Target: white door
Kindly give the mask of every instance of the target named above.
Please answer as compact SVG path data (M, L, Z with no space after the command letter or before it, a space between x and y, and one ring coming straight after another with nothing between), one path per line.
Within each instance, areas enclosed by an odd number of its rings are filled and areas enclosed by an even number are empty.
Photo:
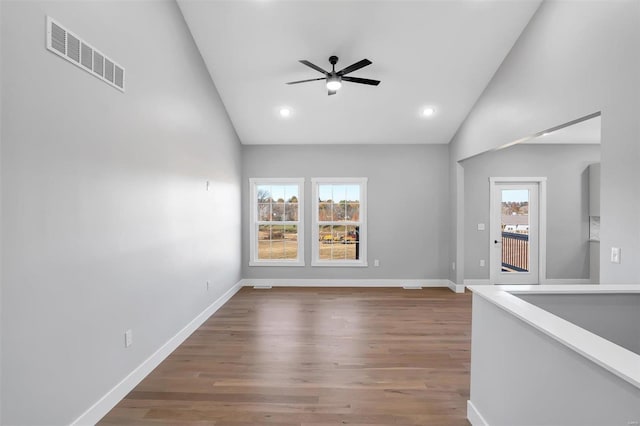
M492 284L539 284L540 275L539 270L540 245L539 230L540 211L539 192L539 182L520 182L498 181L492 180L491 190L490 259L491 268L490 277Z

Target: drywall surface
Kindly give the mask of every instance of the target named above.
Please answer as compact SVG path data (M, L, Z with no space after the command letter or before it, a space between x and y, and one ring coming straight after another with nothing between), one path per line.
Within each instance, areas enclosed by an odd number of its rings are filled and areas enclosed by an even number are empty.
M547 177L547 182L547 273L546 279L589 279L589 219L588 215L589 193L588 165L600 162L600 147L596 145L544 145L526 144L511 147L478 155L462 162L465 173L465 274L467 279L489 279L490 224L489 209L490 186L489 177ZM476 226L481 223L485 224L486 230L478 231ZM479 259L485 259L487 267L479 267Z
M473 294L470 400L489 425L564 425L568 426L599 425L627 425L640 420L640 389L613 374L564 345L546 335L478 295Z
M447 146L439 145L426 145L292 146L246 146L242 147L243 163L243 278L367 279L448 279L449 212ZM367 177L368 223L368 267L311 267L311 177ZM249 178L263 178L268 177L305 177L305 267L288 267L248 266L249 254ZM373 267L374 259L380 259L380 267Z
M176 4L171 1L110 2L7 1L2 3L2 263L2 424L69 424L240 279L240 144ZM45 49L45 15L49 15L126 68L126 93L119 91ZM124 349L124 332L133 330L133 346Z
M1 327L2 321L2 268L2 225L1 227L2 219L2 156L2 106L3 102L2 85L2 65L3 51L2 44L0 39L0 422L2 418L2 389L1 385L2 381L2 331ZM3 2L0 1L0 37L2 33L2 18Z
M640 294L514 294L516 296L606 339L640 355L640 330L638 326L640 322Z
M543 3L503 63L450 144L453 160L458 161L504 145L544 130L602 110L601 253L601 283L637 283L640 279L640 271L632 260L640 258L640 197L635 196L640 178L640 124L637 118L640 114L640 1L601 1L579 2L550 0ZM608 257L611 247L622 247L622 264L611 264Z

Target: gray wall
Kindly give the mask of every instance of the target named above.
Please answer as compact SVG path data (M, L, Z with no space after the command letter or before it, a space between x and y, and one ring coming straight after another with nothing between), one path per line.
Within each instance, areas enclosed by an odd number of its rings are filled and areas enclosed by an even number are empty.
M554 279L566 278L570 279L589 278L589 219L588 215L589 189L588 165L600 161L600 145L559 145L528 144L513 146L502 150L485 153L464 161L465 217L465 274L467 279L489 279L490 224L489 211L489 177L547 177L547 278ZM478 231L477 226L480 222L486 225L486 231ZM479 259L485 259L487 267L479 267Z
M2 331L1 327L3 315L2 308L2 287L3 289L2 280L2 243L3 239L2 234L2 202L3 198L2 187L2 137L3 133L2 126L2 107L4 98L2 88L2 63L1 58L3 58L3 45L0 39L0 423L2 418L2 385L1 387L2 379ZM3 2L0 1L0 38L2 33Z
M640 279L640 270L633 260L640 258L640 199L637 195L637 186L640 181L640 128L636 122L640 112L640 96L638 82L640 65L640 1L611 1L578 2L550 0L543 3L491 81L451 143L452 163L507 144L522 138L598 111L602 111L601 250L601 283L637 283ZM611 247L622 247L622 264L613 264L608 261ZM464 229L459 228L455 245L464 244Z
M20 2L2 3L2 154L2 329L2 424L69 424L240 279L240 144L175 2L171 1ZM126 67L127 91L123 94L45 49L45 14L48 14ZM124 331L132 328L134 345L124 349ZM212 191L206 192L205 181L212 181ZM206 280L213 282L207 293Z
M555 425L576 426L627 425L640 420L640 389L618 377L591 361L480 296L473 295L471 359L470 399L488 424L498 426L523 425Z
M551 313L575 324L614 343L640 355L640 309L640 294L514 294L518 297Z
M351 146L316 145L312 146L243 146L243 277L282 279L298 278L391 279L448 279L449 216L447 145L373 145ZM311 267L311 177L368 177L368 268L325 267ZM249 180L253 177L302 177L306 178L305 193L305 267L249 267ZM373 267L373 259L380 259L380 267Z

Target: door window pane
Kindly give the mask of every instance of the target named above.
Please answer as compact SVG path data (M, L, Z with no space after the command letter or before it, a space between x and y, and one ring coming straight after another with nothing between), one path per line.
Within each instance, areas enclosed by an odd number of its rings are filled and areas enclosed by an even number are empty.
M530 263L529 254L529 201L530 197L529 190L525 189L511 189L507 190L502 190L502 213L501 218L502 240L502 272L509 273L528 272Z

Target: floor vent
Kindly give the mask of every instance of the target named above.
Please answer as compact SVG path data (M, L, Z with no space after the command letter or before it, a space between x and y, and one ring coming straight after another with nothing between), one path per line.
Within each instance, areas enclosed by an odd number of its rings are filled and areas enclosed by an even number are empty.
M114 61L103 54L76 35L66 29L52 18L47 16L46 25L46 45L47 49L93 75L111 86L123 92L125 91L125 69Z
M418 290L422 289L422 286L416 285L405 285L401 287L406 290Z
M270 285L257 285L252 287L255 289L272 289L272 286Z

